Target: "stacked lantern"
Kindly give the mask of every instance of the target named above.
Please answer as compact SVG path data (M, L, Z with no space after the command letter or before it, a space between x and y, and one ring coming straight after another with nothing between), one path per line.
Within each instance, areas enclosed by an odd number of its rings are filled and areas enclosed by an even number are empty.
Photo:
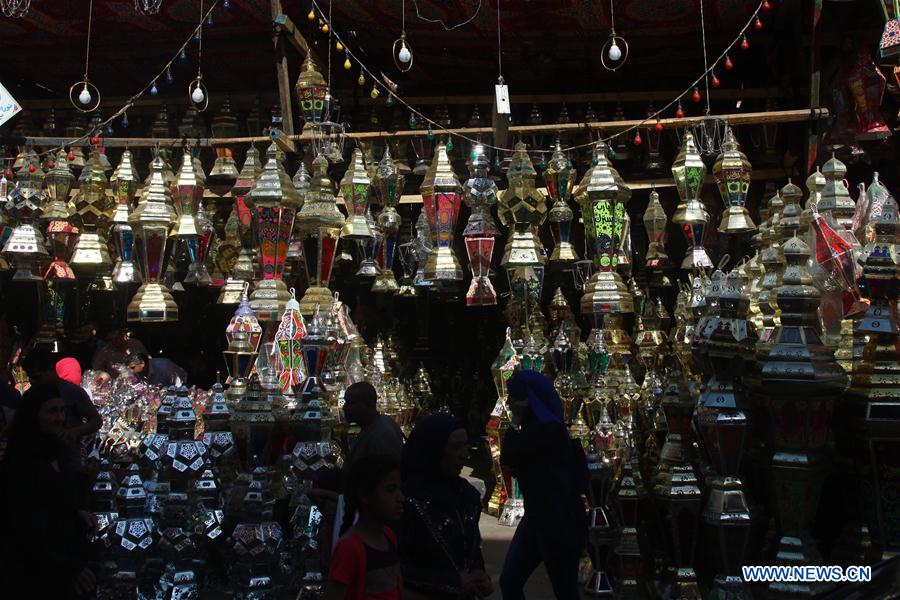
M100 160L99 151L95 147L91 152L90 157L79 179L79 190L74 200L75 208L75 222L80 232L70 263L76 272L99 276L112 266L106 239L112 207L110 197L106 194L109 183Z
M232 401L236 401L241 398L246 391L249 376L255 360L262 335L262 329L255 314L251 308L245 291L239 305L226 329L227 348L223 353L229 375L229 388L227 394Z
M549 196L553 202L548 215L548 219L550 223L555 245L550 257L551 262L571 263L578 260L578 255L570 240L572 223L574 219L574 213L568 204L575 186L576 172L571 163L561 150L561 146L558 141L544 174Z
M252 230L259 264L258 275L250 301L251 306L262 321L275 321L279 319L285 303L290 297L283 279L287 251L300 198L277 156L277 147L273 142L268 149L265 166L250 191L247 203L252 215Z
M40 281L42 277L34 272L35 261L47 255L42 234L36 229L35 222L41 214L41 208L44 203L45 193L42 188L43 173L33 162L18 172L15 188L8 194L5 211L13 216L18 222L3 247L3 253L14 262L16 270L13 276L13 281Z
M247 152L245 161L231 191L234 202L226 226L226 240L228 240L227 233L231 231L233 236L238 235L239 245L231 248L231 252L236 254L236 258L231 263L231 271L216 303L223 304L238 304L244 291L245 283L251 281L254 275L253 254L253 238L250 213L247 203L247 197L261 171L257 149L251 147ZM221 254L226 251L220 246L219 253ZM233 246L233 241L228 245Z
M123 286L140 283L140 272L135 268L134 259L134 232L129 223L129 218L132 211L132 200L137 192L139 181L133 166L131 151L124 151L119 164L113 173L111 180L113 195L116 201L116 207L112 219L111 236L118 255L112 274L113 285Z
M464 200L472 211L463 233L472 276L472 280L466 295L467 306L478 306L495 305L498 300L489 276L490 266L496 237L500 234L489 211L497 203L498 193L496 184L489 174L490 164L483 145L479 144L474 147L471 164L472 176L464 184Z
M194 161L190 151L187 147L183 153L181 166L177 174L177 178L173 193L175 197L175 204L177 219L171 235L182 248L186 248L193 261L190 268L194 269L194 283L196 283L196 272L197 252L201 238L197 214L204 190L200 175L194 170ZM206 272L207 283L210 276Z
M302 314L312 316L317 305L330 306L332 297L328 287L343 223L344 217L337 207L332 183L327 174L328 160L321 153L312 163L313 177L303 206L300 210L297 217L299 233L303 246L303 254L309 286L300 302Z
M57 281L71 281L75 279L74 273L68 263L78 231L71 223L73 212L69 204L69 193L75 178L68 167L65 151L61 151L57 157L54 167L44 176L49 202L42 212L41 218L46 224L47 240L50 244L54 259L46 270L44 278Z
M380 272L372 285L372 291L382 293L396 293L399 289L394 273L393 267L396 251L397 237L402 220L396 208L402 195L405 183L405 177L400 172L387 147L382 159L375 170L375 174L372 184L383 205L376 218L384 239L381 245Z
M693 135L686 131L682 146L673 165L672 170L680 200L672 220L681 227L689 246L680 268L688 270L707 267L712 267L712 263L703 246L703 237L708 219L708 215L700 199L701 192L707 171L705 164L697 150Z
M461 202L461 185L452 169L445 143L439 143L436 149L435 157L424 178L420 189L423 200L423 210L431 230L432 248L424 265L424 279L435 282L458 281L463 279L462 268L453 248L453 236Z
M129 224L134 232L136 247L142 270L143 283L129 304L127 310L128 321L176 321L178 317L178 307L169 291L160 280L166 269L168 239L172 227L176 220L176 214L172 206L171 190L164 180L165 163L161 157L157 155L152 164L149 184L145 188L137 207L129 218Z

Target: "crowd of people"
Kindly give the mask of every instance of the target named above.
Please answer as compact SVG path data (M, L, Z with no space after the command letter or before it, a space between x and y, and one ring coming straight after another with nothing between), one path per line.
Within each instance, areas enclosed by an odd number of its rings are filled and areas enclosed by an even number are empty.
M557 599L579 599L578 570L586 535L584 500L588 470L581 446L569 438L560 400L550 380L534 371L516 373L508 384L512 424L506 433L501 461L519 481L526 512L511 542L502 573L487 573L479 527L483 498L461 473L468 459L469 440L463 422L448 413L431 414L418 423L407 440L394 419L378 413L376 388L362 381L345 390L345 418L361 427L345 462L340 492L316 492L334 495L343 513L328 565L326 596L328 600L450 599L485 598L494 594L497 580L503 599L524 598L524 584L540 563L544 564ZM15 516L2 520L0 564L10 567L39 597L94 598L98 573L90 542L96 524L89 508L90 475L85 468L81 440L100 429L100 416L82 387L79 363L36 348L23 361L32 386L16 401L16 391L4 383L0 388L6 422L0 433L8 442L0 468L0 514ZM96 362L99 368L126 363L136 376L154 371L154 359L126 340L105 350ZM176 372L164 363L160 370Z

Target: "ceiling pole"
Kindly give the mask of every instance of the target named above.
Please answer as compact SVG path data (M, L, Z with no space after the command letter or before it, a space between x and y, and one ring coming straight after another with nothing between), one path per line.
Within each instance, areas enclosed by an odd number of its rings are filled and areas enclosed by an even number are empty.
M276 25L276 20L282 13L281 0L271 0L271 12L273 23L273 42L275 53L275 64L277 76L280 106L282 117L282 131L289 136L294 134L294 129L292 107L291 83L287 59L284 49L284 30Z
M810 33L810 84L809 89L811 110L818 109L820 104L820 84L821 76L819 55L820 51L820 40L817 34L823 7L823 0L811 0L810 4L812 9ZM820 123L811 121L808 126L806 162L806 173L811 174L817 163Z

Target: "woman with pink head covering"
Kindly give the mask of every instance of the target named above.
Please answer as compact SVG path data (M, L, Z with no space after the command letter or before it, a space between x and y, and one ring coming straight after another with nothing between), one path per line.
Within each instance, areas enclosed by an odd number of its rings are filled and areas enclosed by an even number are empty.
M80 365L76 359L71 357L67 357L60 360L56 363L55 368L56 374L59 379L73 384L80 387L82 383L82 371Z

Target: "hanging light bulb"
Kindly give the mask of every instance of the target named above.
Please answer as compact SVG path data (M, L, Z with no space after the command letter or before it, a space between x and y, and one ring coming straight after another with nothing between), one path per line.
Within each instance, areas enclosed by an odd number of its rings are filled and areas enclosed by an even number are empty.
M387 98L386 99L386 106L391 108L394 104L394 99L393 94L389 94Z
M754 24L754 28L758 31L763 29L763 22L757 17Z
M150 89L150 94L155 97L158 93L158 89L156 80L154 80Z
M206 23L208 27L212 27L214 23L213 20L212 14L211 12L208 16L207 21Z
M202 36L200 27L195 32L193 38L195 42L200 42Z
M370 93L370 96L373 100L378 98L379 94L379 90L377 88L374 84Z
M307 18L309 21L313 21L317 18L315 12L313 8L311 8L309 14L308 12Z
M326 22L324 22L321 27L321 31L324 33L328 33L330 29L328 23Z
M229 11L231 7L230 2L230 0L224 0L223 5L223 10L225 11Z
M335 45L335 48L337 52L342 52L344 49L344 47L340 40L338 40Z
M352 68L352 64L348 56L344 61L343 66L345 70L348 70Z
M679 100L677 109L675 114L676 118L684 118L685 116L685 112L680 101L681 100Z
M179 56L179 60L182 62L186 62L187 60L187 56L186 52L184 48L183 47Z
M740 45L740 48L745 51L749 49L750 45L748 40L746 36L744 36Z
M191 94L191 98L193 102L197 104L201 104L205 99L205 95L201 87L198 84L193 90Z
M412 54L404 42L401 47L398 53L398 59L400 62L405 64L410 62L412 58Z
M608 50L608 57L611 61L615 62L620 60L622 56L622 52L614 38Z
M712 76L711 83L712 87L716 88L720 87L721 83L717 76L713 73Z
M171 71L171 67L168 67L166 73L166 79L167 83L171 83L170 84L174 82L174 77Z
M700 91L695 85L694 90L692 96L692 100L695 102L700 102L702 97Z
M124 112L121 120L121 124L123 128L127 128L129 124L129 123L127 112L125 114Z
M633 142L635 146L639 146L642 145L643 141L639 132L637 132L634 137Z
M361 71L358 78L357 83L358 81L358 85L362 86L365 85L366 81L365 77L363 72Z
M767 12L771 10L772 6L772 4L768 1L770 0L764 0L763 4L762 5L762 9Z
M724 64L724 68L729 71L733 69L734 65L732 61L728 55L726 55L726 59Z
M78 99L81 104L86 106L90 104L93 99L91 94L88 88L86 84L78 95Z
M661 132L664 130L664 126L659 119L658 117L655 125L655 129L657 132Z

